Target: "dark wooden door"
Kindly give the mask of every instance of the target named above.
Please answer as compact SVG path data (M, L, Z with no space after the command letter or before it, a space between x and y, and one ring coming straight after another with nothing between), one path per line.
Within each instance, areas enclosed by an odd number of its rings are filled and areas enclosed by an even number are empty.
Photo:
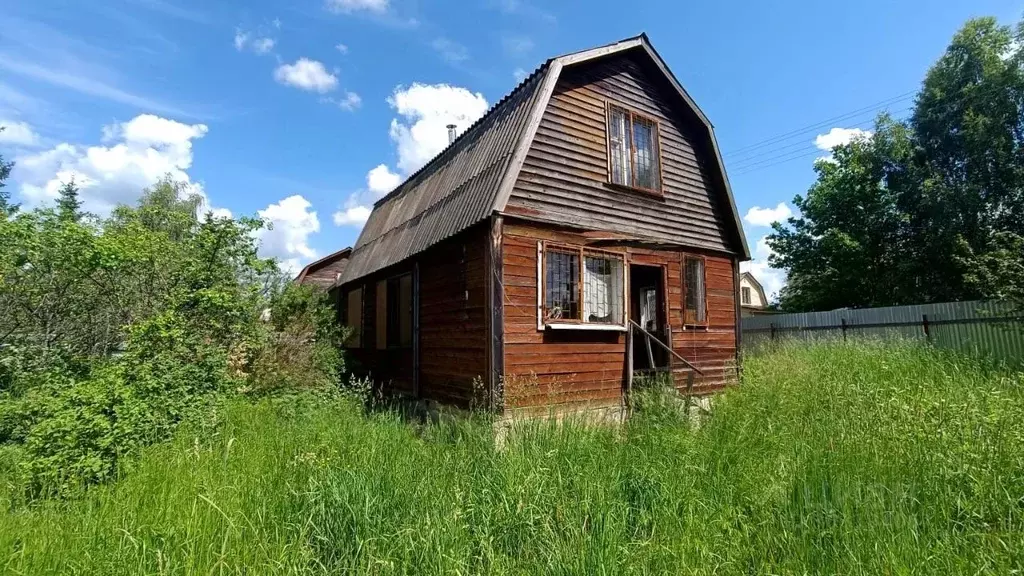
M630 265L630 317L645 330L663 342L667 341L667 324L665 316L664 269L658 266ZM666 365L665 349L652 342L648 353L648 340L639 333L633 339L634 370L646 370ZM650 365L652 357L655 365Z

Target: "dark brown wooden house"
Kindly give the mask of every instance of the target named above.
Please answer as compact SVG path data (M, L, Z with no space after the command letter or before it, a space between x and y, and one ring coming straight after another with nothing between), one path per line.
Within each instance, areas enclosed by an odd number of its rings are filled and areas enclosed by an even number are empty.
M644 34L622 42L549 59L433 160L377 203L334 290L342 323L357 328L347 346L357 362L390 392L463 406L479 399L497 410L557 404L620 405L635 370L671 369L681 387L696 368L695 392L712 392L735 378L739 335L738 263L750 257L711 124L675 78Z
M336 283L344 270L352 251L350 246L326 256L305 266L296 277L294 281L299 284L311 284L328 289Z

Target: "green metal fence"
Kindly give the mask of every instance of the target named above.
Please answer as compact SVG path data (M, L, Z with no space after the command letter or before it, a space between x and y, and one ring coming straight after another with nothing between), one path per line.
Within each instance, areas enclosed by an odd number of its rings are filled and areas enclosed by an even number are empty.
M768 342L785 339L855 338L859 337L923 339L938 347L954 349L1000 360L1017 367L1024 367L1024 317L1005 303L974 301L962 302L790 314L777 314L748 317L741 320L743 350L755 349Z

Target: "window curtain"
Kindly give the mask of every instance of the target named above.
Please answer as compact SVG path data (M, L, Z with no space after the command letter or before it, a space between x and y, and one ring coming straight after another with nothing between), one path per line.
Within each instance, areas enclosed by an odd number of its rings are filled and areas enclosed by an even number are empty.
M622 262L614 259L587 256L585 260L584 275L584 321L590 322L620 324L622 319L623 285Z

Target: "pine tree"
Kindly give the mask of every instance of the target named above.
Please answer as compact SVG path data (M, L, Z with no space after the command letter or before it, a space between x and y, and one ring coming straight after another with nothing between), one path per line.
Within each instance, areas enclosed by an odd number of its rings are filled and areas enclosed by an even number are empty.
M78 196L79 190L72 176L70 180L62 185L59 191L59 198L57 201L57 206L61 219L68 221L78 221L81 217L81 202Z

